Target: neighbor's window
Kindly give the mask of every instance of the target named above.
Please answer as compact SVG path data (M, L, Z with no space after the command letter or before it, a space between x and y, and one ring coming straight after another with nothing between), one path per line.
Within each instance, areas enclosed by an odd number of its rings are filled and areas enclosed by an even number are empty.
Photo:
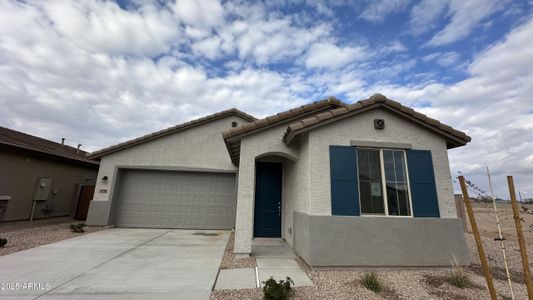
M373 215L411 216L410 200L408 185L408 179L405 160L405 153L403 150L369 149L359 148L358 153L359 185L361 209L362 214Z

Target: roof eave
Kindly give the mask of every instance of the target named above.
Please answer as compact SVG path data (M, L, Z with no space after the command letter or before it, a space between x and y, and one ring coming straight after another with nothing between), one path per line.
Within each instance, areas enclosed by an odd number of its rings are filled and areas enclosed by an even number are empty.
M273 127L288 123L307 116L312 116L317 114L317 112L328 110L334 107L343 107L333 104L332 105L320 107L313 111L310 111L279 122L270 124L266 126L262 127L249 131L238 134L232 135L228 132L223 132L223 137L225 140L230 139L241 139L249 135L252 135L262 131L267 130Z
M236 115L250 122L257 120L256 118L235 108L226 110L211 115L187 122L165 129L155 132L121 143L90 153L86 156L90 159L99 159L107 155L151 141L163 137L173 134L180 131L189 129L193 127L205 124L209 122L221 119L231 115ZM184 127L173 128L182 125Z
M74 157L69 157L57 154L50 151L43 151L39 150L29 147L7 143L0 143L0 146L11 151L15 151L40 156L60 161L67 162L79 165L98 168L100 164L98 161L87 159L87 160L72 158Z
M384 108L399 114L415 122L420 125L436 132L446 137L447 144L447 149L451 149L463 146L471 141L471 137L465 134L465 139L460 138L437 127L426 123L404 112L399 108L381 101L380 101L363 107L354 111L350 111L344 114L330 118L296 130L291 130L290 125L288 128L283 139L285 144L288 146L292 143L299 134L309 131L314 129L352 116L378 107Z

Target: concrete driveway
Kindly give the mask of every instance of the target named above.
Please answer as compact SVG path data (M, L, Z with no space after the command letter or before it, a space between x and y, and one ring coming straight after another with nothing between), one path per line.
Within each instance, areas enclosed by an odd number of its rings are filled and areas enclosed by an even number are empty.
M0 298L19 299L111 299L209 299L230 233L226 231L210 230L125 229L124 229L109 229L0 257Z

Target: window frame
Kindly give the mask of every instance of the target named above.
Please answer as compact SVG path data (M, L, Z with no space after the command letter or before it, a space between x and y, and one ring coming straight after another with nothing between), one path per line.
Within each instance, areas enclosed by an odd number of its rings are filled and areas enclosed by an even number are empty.
M360 149L375 150L379 150L379 158L381 177L381 182L382 192L384 204L384 214L373 214L363 213L361 208L362 204L361 192L360 188L358 189L359 209L360 216L367 217L383 217L406 218L414 218L412 202L412 198L410 185L410 181L407 158L406 149L388 148L366 147L355 147L357 152ZM407 189L410 212L410 215L390 215L388 208L388 197L386 185L386 176L385 172L383 150L402 151L405 164L405 172ZM357 164L357 176L358 184L360 187L359 170L359 164ZM359 152L356 153L359 155Z

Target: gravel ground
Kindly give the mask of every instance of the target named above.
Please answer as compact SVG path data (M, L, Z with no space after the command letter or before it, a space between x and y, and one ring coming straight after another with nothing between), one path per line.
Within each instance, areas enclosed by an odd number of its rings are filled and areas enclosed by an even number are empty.
M8 242L3 248L0 248L0 256L35 247L56 242L62 240L97 231L103 228L94 226L84 228L85 233L73 233L70 229L70 224L77 224L81 221L73 220L67 217L59 217L50 219L34 220L33 222L25 221L21 221L0 223L0 238L7 238Z
M236 258L234 252L234 232L232 232L229 239L220 267L220 269L246 268L253 268L257 266L255 257L240 258Z
M471 265L465 269L472 282L471 286L463 289L450 285L446 280L450 269L420 270L376 270L384 285L384 289L381 293L377 294L364 288L359 281L365 271L359 270L311 270L303 260L297 258L298 262L314 282L314 287L299 287L295 288L296 293L294 299L431 299L486 299L490 298L477 255L477 251L473 235L467 233L467 243ZM494 278L495 287L501 299L510 299L509 290L503 265L499 243L488 237L482 237L485 250L488 256ZM517 242L507 241L508 256L513 282L513 287L516 299L527 299L527 293L522 274L521 261ZM216 291L212 293L211 299L215 300L224 299L262 299L261 289L246 289L244 290L236 290ZM533 247L528 247L529 256L533 261Z

